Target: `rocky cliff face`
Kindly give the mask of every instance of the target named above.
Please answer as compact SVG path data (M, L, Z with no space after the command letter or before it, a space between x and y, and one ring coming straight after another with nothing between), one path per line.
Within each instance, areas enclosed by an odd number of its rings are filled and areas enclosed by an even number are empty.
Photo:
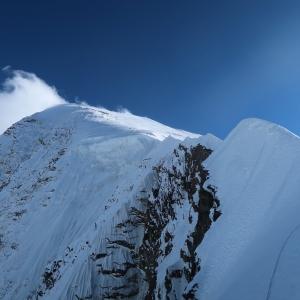
M209 173L200 164L213 152L199 144L194 147L187 148L181 145L161 164L152 167L152 171L147 175L143 183L139 186L131 205L126 207L127 218L116 224L113 230L113 236L103 241L104 248L101 253L93 253L91 257L96 262L100 282L106 282L98 293L99 299L136 299L196 299L192 290L186 291L187 284L192 280L196 273L200 271L201 263L195 251L212 223L217 220L221 213L218 209L220 202L215 196L215 189L211 186L207 191L202 187ZM180 236L182 229L184 227L185 234ZM124 259L122 261L118 260L121 255ZM106 270L103 265L111 267ZM163 269L158 267L164 265Z
M0 139L0 217L1 239L0 243L1 265L0 298L9 299L198 299L193 293L194 288L186 288L201 268L201 261L195 250L214 221L220 216L219 201L215 195L216 187L203 185L210 175L201 163L212 153L212 149L221 142L212 136L198 138L191 134L171 129L147 119L79 106L62 106L25 119L8 129ZM195 138L181 142L187 135ZM170 137L165 139L169 134L181 140ZM141 128L135 128L138 123Z
M194 147L187 148L180 145L168 159L165 163L154 168L155 185L152 189L152 194L146 201L143 242L139 249L140 262L139 266L145 273L149 287L145 299L180 299L184 298L192 299L192 292L185 291L187 285L200 269L200 260L197 256L195 250L202 240L211 223L219 217L219 201L214 195L214 188L210 191L203 189L203 184L207 178L208 172L204 170L201 164L209 155L212 151L199 144ZM189 228L185 235L181 237L181 244L175 243L175 235L179 235L181 230L177 228L179 223L184 227ZM162 274L157 274L160 265L165 265L159 270ZM168 263L169 257L173 257Z

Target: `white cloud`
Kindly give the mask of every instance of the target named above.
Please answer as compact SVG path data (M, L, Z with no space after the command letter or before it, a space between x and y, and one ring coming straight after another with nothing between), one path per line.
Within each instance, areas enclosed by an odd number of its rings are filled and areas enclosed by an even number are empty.
M11 71L10 67L8 66L2 69L5 72L9 73L13 76L6 79L3 84L2 90L0 90L0 134L1 134L14 123L25 117L57 105L67 103L64 99L59 96L55 88L48 85L34 74L21 71Z

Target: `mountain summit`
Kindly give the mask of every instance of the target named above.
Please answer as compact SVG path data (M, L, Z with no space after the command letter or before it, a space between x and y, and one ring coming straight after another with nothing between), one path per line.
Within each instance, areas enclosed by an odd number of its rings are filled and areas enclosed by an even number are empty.
M8 299L202 299L207 300L228 299L293 299L300 294L298 280L300 272L298 228L300 205L300 172L300 139L280 126L256 119L245 119L231 132L224 142L210 134L204 136L170 128L147 118L87 106L66 104L51 108L22 120L6 130L0 138L0 273L0 299Z

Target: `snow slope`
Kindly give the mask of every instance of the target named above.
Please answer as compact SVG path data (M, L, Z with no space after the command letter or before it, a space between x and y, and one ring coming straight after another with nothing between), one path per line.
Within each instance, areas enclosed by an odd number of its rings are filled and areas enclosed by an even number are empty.
M262 300L299 299L300 291L300 217L300 138L278 125L256 119L244 119L229 135L224 142L211 135L201 136L170 128L149 119L87 106L62 105L24 119L7 130L0 139L0 299L141 299Z
M222 215L211 227L197 251L201 261L201 270L190 285L198 283L198 299L217 300L232 300L299 299L300 295L299 284L300 273L299 262L300 239L299 241L300 210L300 138L280 126L256 119L246 119L239 124L229 135L222 144L204 163L204 167L209 170L211 177L205 184L217 187L217 196L220 200Z
M142 190L152 193L153 183L153 167L164 164L183 139L190 137L184 143L191 145L193 141L211 149L217 148L222 141L210 135L201 136L170 128L146 118L84 106L70 105L61 105L24 119L10 127L0 138L0 226L1 232L0 255L0 299L79 299L107 299L111 297L118 298L117 294L130 295L138 299L144 299L149 285L142 280L145 272L140 268L134 267L137 263L133 253L142 243L144 229L138 225L132 230L122 228L122 224L132 217L132 208L141 206L136 199L143 199Z

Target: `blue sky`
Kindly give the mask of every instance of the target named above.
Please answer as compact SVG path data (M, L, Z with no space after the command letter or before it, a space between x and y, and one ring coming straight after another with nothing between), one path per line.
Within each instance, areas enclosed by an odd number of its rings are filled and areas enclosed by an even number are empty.
M277 123L300 135L300 1L282 1L212 1L130 1L102 1L98 0L80 1L12 1L2 0L0 12L1 39L0 54L0 68L10 65L14 70L22 70L35 74L51 86L55 86L58 94L71 103L77 98L95 106L99 105L113 110L122 105L135 114L148 117L170 126L201 134L210 132L223 139L242 118L256 117ZM1 72L1 83L7 76L7 72Z

